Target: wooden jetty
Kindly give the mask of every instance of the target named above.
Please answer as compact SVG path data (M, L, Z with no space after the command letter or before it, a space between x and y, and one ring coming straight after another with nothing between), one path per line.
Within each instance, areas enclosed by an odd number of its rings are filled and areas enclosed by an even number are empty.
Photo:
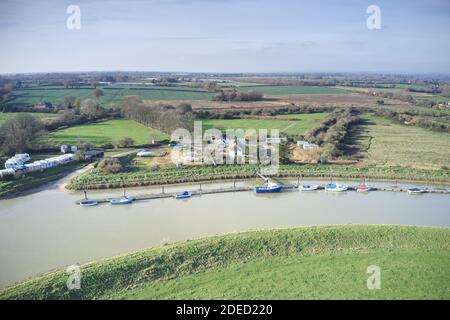
M234 186L226 188L208 189L202 189L201 184L199 190L190 191L192 196L197 196L209 194L213 194L233 192L239 192L250 191L254 190L254 186L246 186L238 187ZM161 193L156 193L136 195L132 196L135 201L146 200L169 198L175 198L175 195L180 192L165 192L163 186ZM376 187L372 188L370 192L382 191L389 192L407 192L408 188L405 188L394 186L390 187ZM425 188L425 193L450 194L450 190L445 188ZM299 185L285 184L283 186L283 191L297 191ZM91 198L88 200L93 200L99 203L109 203L112 198ZM357 187L353 186L348 187L348 191L356 191ZM325 188L321 185L318 190L322 190ZM81 200L77 200L75 204L79 204ZM87 199L87 194L84 198Z

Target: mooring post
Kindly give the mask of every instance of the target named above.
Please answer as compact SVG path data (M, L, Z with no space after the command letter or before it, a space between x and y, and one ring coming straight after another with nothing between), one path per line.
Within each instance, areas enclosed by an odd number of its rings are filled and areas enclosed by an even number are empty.
M85 200L87 200L87 194L86 190L84 190Z
M162 186L162 194L166 193L165 192L164 186Z
M233 188L236 189L236 181L234 178L233 183Z
M301 186L300 185L300 176L298 176L297 183L297 187Z
M200 186L199 190L202 191L202 184L200 182L199 188Z

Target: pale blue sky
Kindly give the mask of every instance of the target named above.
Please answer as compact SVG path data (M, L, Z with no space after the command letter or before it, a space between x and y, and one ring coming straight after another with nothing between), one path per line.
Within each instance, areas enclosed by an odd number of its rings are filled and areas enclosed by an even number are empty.
M0 73L23 72L86 71L119 70L210 72L296 72L357 71L419 73L433 72L450 73L450 0L399 1L395 0L292 1L256 0L156 0L152 1L136 0L121 1L117 0L90 1L70 0L0 0ZM366 7L375 3L381 8L382 30L368 30L366 26ZM71 3L81 7L81 30L71 31L66 28L66 9Z

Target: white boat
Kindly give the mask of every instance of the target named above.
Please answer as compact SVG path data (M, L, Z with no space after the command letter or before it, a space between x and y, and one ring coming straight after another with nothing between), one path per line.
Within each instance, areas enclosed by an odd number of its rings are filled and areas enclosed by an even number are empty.
M94 200L90 200L86 199L85 200L81 200L79 204L81 205L79 206L85 207L94 206L98 205L98 202Z
M318 190L320 186L318 185L301 185L298 187L300 191L313 191Z
M110 204L115 205L131 204L134 200L134 199L130 197L125 196L123 197L118 199L114 199L110 200Z
M423 189L417 188L409 188L411 189L407 189L407 192L410 194L419 194L427 192Z
M330 183L325 186L325 191L342 192L349 190L347 185L343 185L335 183Z

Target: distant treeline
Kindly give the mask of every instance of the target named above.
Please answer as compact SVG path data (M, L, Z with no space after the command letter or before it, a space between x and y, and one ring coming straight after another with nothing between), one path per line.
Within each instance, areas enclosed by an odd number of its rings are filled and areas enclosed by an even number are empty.
M266 108L243 108L227 110L216 109L210 110L195 110L194 113L195 117L201 119L237 119L250 116L273 116L281 114L294 114L311 113L330 112L335 109L332 107L306 106L285 106L287 107Z
M158 130L165 133L170 134L176 129L183 128L191 131L193 130L194 118L191 105L186 103L182 103L176 107L168 104L162 104L154 106L146 106L137 96L130 96L123 99L121 107L121 112L124 117L135 121L144 125Z
M311 143L315 143L321 146L321 157L328 160L333 159L344 154L343 148L344 147L343 142L350 126L360 123L361 120L358 116L359 112L355 109L340 109L333 112L318 126L310 129L305 135L305 139Z
M375 111L376 114L391 120L397 123L417 126L425 128L436 131L442 131L450 133L450 118L447 114L427 115L422 114L412 111L400 112L394 111L387 109L380 109Z
M263 99L263 95L261 92L253 91L238 91L235 89L231 90L220 90L213 98L214 101L259 101Z

